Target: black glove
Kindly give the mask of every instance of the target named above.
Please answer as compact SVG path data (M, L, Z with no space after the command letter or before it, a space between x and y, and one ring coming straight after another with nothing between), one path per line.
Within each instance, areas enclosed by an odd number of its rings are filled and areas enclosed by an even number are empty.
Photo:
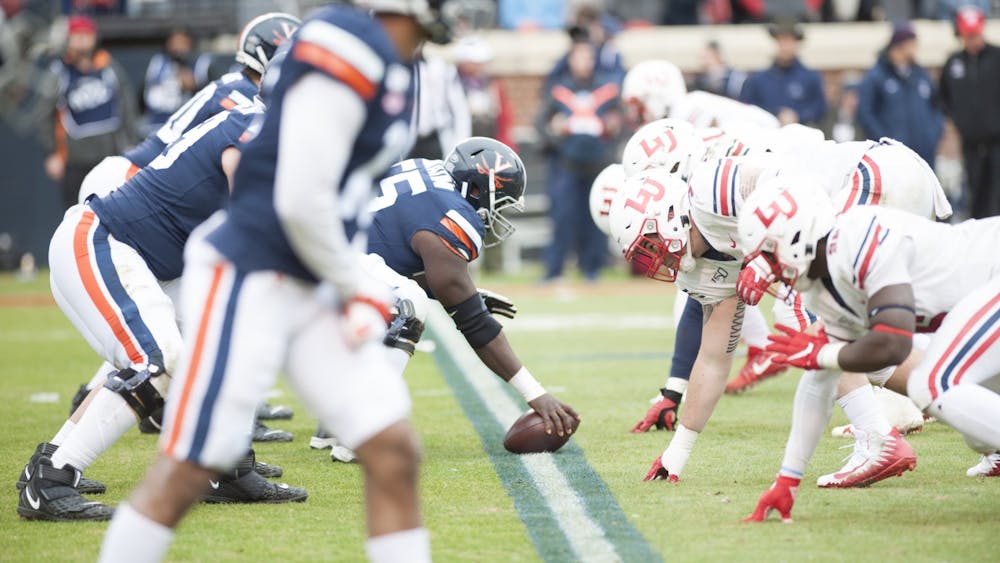
M490 291L485 289L479 289L478 292L483 299L486 307L491 314L498 315L513 319L517 312L517 308L511 300L507 297Z

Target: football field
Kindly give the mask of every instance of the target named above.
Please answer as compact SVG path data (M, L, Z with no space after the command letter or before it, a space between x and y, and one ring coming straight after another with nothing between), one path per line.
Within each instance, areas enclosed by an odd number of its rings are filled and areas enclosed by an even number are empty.
M558 453L515 457L500 444L506 428L526 407L506 385L479 365L458 333L437 313L425 337L434 350L418 353L405 373L413 396L413 421L424 447L421 490L424 517L437 561L717 561L722 559L756 561L995 561L995 543L1000 526L1000 479L969 479L964 471L979 460L956 433L939 423L908 439L918 453L917 470L864 489L826 490L815 488L815 477L839 468L851 442L826 435L799 489L791 525L774 519L762 525L740 524L778 469L790 421L791 402L799 372L790 372L765 382L742 396L723 396L679 483L641 482L651 462L671 438L667 432L628 433L667 374L674 335L671 319L674 291L671 285L613 277L604 283L539 286L529 279L484 278L480 285L512 297L521 311L513 322L502 319L515 349L540 383L582 415L579 433ZM38 442L51 438L65 419L71 395L94 371L100 362L53 302L44 278L28 283L0 276L0 400L3 404L0 468L8 483L0 489L0 529L4 530L0 561L95 561L106 523L59 524L21 521L16 513L15 479ZM256 444L257 458L284 467L283 481L307 488L310 496L304 504L197 506L182 523L168 557L174 561L362 561L364 524L359 466L331 463L328 453L307 448L316 421L282 385L269 400L295 407L295 419L270 424L296 434L292 443ZM93 497L113 505L126 498L155 454L155 438L132 430L85 472L108 485L108 493ZM837 408L831 425L845 423ZM322 377L322 355L317 358L317 376Z

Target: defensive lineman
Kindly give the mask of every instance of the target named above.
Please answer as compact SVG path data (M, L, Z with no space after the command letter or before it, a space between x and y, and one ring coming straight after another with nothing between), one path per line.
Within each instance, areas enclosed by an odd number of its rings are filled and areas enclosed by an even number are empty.
M426 33L443 42L448 32L435 3L369 0L360 4L374 13L339 4L326 8L304 23L279 69L260 133L246 145L227 212L204 224L188 243L182 295L185 324L193 328L166 407L160 455L130 499L117 510L102 547L101 561L135 561L136 554L159 561L169 547L175 526L203 490L205 480L233 466L245 448L256 405L282 370L320 421L356 452L365 474L370 558L376 561L429 561L429 538L421 523L416 488L419 452L407 420L410 402L405 384L389 367L382 343L389 317L390 289L365 274L352 239L363 234L373 181L406 148L412 99L409 62Z

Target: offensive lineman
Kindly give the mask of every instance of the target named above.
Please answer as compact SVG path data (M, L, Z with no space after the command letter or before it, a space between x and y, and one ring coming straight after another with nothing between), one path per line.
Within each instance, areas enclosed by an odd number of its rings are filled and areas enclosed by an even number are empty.
M826 324L813 334L785 328L769 348L786 357L788 363L806 369L796 393L792 427L781 468L773 485L761 496L756 509L746 521L763 521L773 509L788 522L798 483L828 421L836 384L835 369L870 373L892 369L910 356L914 332L934 332L928 347L907 381L908 396L923 410L957 429L973 449L984 454L984 461L970 470L969 475L1000 475L990 458L1000 451L1000 396L997 391L1000 375L1000 260L995 249L1000 241L1000 219L994 218L948 226L896 210L869 206L856 207L836 217L836 209L823 195L796 182L762 187L747 200L739 222L739 243L757 272L740 278L741 292L760 290L769 278L799 290L807 304ZM885 471L900 471L900 467L888 466Z
M188 243L182 293L185 324L192 329L166 408L159 456L127 503L118 507L102 546L101 561L133 561L139 552L150 562L163 558L178 523L210 479L233 466L246 447L256 405L282 370L322 423L357 453L364 471L368 514L367 556L374 561L430 561L429 537L420 520L417 487L419 450L407 420L410 402L405 383L390 368L381 342L389 319L389 288L365 273L352 239L363 236L370 219L365 213L375 178L406 149L412 100L410 63L423 38L447 42L448 29L441 19L440 2L365 0L357 8L340 4L322 9L302 26L277 72L260 133L245 146L228 209L204 224Z

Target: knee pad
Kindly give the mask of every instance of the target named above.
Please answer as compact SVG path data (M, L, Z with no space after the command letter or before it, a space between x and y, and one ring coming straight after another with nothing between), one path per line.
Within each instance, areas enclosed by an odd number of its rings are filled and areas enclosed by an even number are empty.
M129 368L123 369L110 376L105 384L106 388L120 395L137 415L140 420L152 415L163 407L164 400L152 380L165 377L157 366L149 366L157 373L162 375L155 375L148 369L137 372Z

